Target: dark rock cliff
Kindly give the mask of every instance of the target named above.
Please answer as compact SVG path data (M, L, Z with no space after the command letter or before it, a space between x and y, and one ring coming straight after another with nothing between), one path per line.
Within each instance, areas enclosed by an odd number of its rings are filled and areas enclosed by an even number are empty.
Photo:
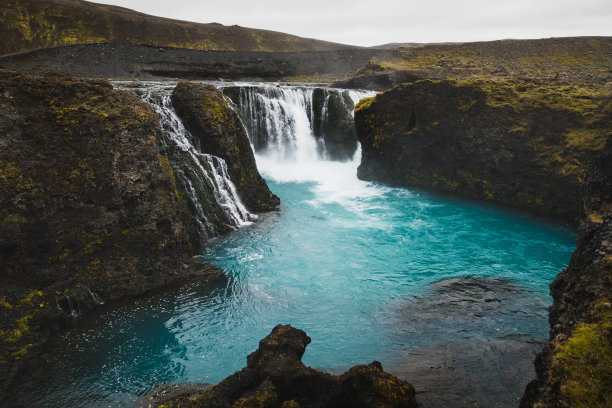
M356 115L357 132L363 146L363 160L358 174L363 178L407 186L416 186L470 198L482 199L569 221L580 221L578 246L568 267L562 271L551 285L553 305L550 311L550 340L535 362L538 379L528 385L521 407L608 407L612 405L609 392L612 385L612 143L612 99L608 88L587 88L530 81L479 81L424 81L402 85L358 105Z
M213 86L203 84L180 82L172 93L172 102L178 114L182 119L186 127L197 140L202 152L215 155L224 159L227 163L229 176L235 185L241 198L249 210L257 212L269 211L277 208L280 203L279 198L270 191L265 181L260 175L257 169L254 156L245 130L236 112L229 106L222 93Z
M354 109L354 104L348 93L339 91L320 88L316 88L313 92L313 132L315 136L322 139L326 155L329 159L342 161L352 159L357 149L357 140L352 113Z
M589 162L603 148L612 128L612 102L604 89L594 89L518 80L432 81L426 80L399 86L360 103L356 109L355 119L357 132L363 151L362 162L357 174L361 179L380 181L402 186L418 187L470 198L480 199L521 209L545 216L576 222L582 215L581 194Z
M213 267L194 264L191 259L198 245L194 224L175 182L169 160L158 150L161 130L155 110L130 93L115 91L107 81L78 80L59 73L45 73L0 71L0 392L4 389L20 361L32 354L51 332L68 323L70 315L79 315L98 305L124 296L138 294L193 273L216 271Z
M311 340L304 332L289 325L277 325L269 335L260 341L258 349L247 357L247 366L213 387L197 389L188 386L184 393L174 392L171 398L163 397L153 400L154 406L179 407L209 407L310 408L321 407L338 408L345 407L384 408L401 407L406 408L417 407L414 388L408 383L384 372L380 363L375 361L368 365L355 366L344 374L337 376L318 371L304 365L301 360L307 346Z
M610 393L612 386L612 141L609 141L599 157L594 162L588 179L584 197L586 217L581 221L577 248L573 254L569 266L560 273L550 287L554 301L549 313L550 329L550 340L538 357L535 364L538 378L529 385L521 403L521 407L612 407L612 397Z

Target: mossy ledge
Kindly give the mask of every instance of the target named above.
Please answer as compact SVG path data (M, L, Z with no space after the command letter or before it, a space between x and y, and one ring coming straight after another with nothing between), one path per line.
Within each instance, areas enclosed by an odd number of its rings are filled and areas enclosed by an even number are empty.
M543 216L575 223L582 217L581 190L584 186L588 165L601 151L612 134L612 101L610 88L563 85L548 81L528 80L424 80L398 86L358 104L355 116L357 132L364 151L358 173L359 178L410 187L418 187L468 198L483 200L524 210Z
M229 106L228 101L221 91L210 85L198 83L180 82L172 92L172 102L178 114L183 121L186 127L197 140L199 148L203 153L212 154L225 160L228 173L246 207L252 212L263 212L277 209L280 203L280 199L270 191L265 181L259 173L246 131L237 113Z
M17 368L36 352L37 348L53 332L70 325L74 318L101 304L123 297L136 295L187 276L211 276L219 273L215 267L193 263L192 258L200 243L194 236L194 222L181 198L169 163L159 150L161 131L157 115L151 107L128 92L114 91L110 83L103 80L79 80L57 72L0 71L0 399Z

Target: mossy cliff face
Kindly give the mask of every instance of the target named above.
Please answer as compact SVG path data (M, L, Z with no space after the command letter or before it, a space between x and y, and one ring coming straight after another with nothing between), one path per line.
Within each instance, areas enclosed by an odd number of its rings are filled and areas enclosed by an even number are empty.
M277 32L216 24L200 24L151 16L121 7L93 3L77 0L3 0L0 16L0 55L5 54L61 45L108 43L138 44L202 50L241 51L314 51L356 48L349 46L299 37Z
M352 407L375 408L408 408L417 407L414 388L410 384L383 371L381 364L375 361L368 365L355 366L341 376L334 376L305 366L301 361L307 345L312 341L304 332L289 325L277 325L270 334L259 342L259 348L247 357L247 366L214 386L197 388L188 385L183 392L176 390L171 397L151 398L143 406L168 407L246 407L273 408L304 408L327 407L331 408Z
M228 167L228 174L235 185L243 202L250 211L262 212L276 209L280 203L279 198L270 191L265 181L260 175L257 169L254 156L245 130L237 114L228 104L223 94L213 86L204 84L180 82L174 90L172 96L172 102L179 116L183 121L186 127L197 140L201 151L224 159Z
M37 73L0 71L0 394L10 379L15 367L55 330L69 321L69 315L81 314L103 302L142 292L184 275L192 267L190 259L196 249L193 237L194 226L176 185L167 159L159 153L158 144L161 131L156 113L131 93L114 91L108 81L86 81L51 72Z
M585 190L585 217L580 224L578 244L568 267L559 274L550 287L554 301L550 313L550 340L535 362L538 379L528 385L520 407L550 408L554 407L601 408L612 406L612 397L610 393L612 386L612 141L609 141L599 158L593 162Z
M598 156L612 133L612 104L609 90L605 88L585 88L532 81L507 80L441 81L426 80L402 85L357 104L355 117L356 127L363 153L358 175L362 179L386 182L396 185L423 188L464 197L485 200L576 223L582 215L581 191L585 184L589 160Z

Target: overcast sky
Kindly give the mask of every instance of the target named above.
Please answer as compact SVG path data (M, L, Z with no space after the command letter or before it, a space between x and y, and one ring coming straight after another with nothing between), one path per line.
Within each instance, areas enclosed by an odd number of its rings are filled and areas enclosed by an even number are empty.
M91 0L97 2L122 6L153 15L204 23L216 22L228 25L236 24L246 27L265 29L341 43L368 46L396 42L454 42L488 40L512 38L537 38L592 35L612 36L612 0L390 0L302 0L296 3L285 0Z

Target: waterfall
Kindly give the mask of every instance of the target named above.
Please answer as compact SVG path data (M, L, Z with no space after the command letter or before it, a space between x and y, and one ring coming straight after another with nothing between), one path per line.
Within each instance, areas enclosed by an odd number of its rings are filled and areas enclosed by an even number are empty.
M171 94L173 87L154 85L149 85L145 88L129 89L150 104L157 111L163 131L162 144L162 151L168 158L172 165L176 181L187 195L186 199L191 213L197 224L199 235L203 241L207 239L249 223L256 219L256 215L250 214L242 203L234 185L230 179L227 170L227 165L223 159L212 155L200 152L195 145L195 139L186 129L171 104Z
M316 160L352 161L358 149L358 144L354 128L354 104L364 97L373 95L373 92L319 88L261 85L226 86L221 90L235 103L245 126L256 155L272 158L278 161L306 162Z

